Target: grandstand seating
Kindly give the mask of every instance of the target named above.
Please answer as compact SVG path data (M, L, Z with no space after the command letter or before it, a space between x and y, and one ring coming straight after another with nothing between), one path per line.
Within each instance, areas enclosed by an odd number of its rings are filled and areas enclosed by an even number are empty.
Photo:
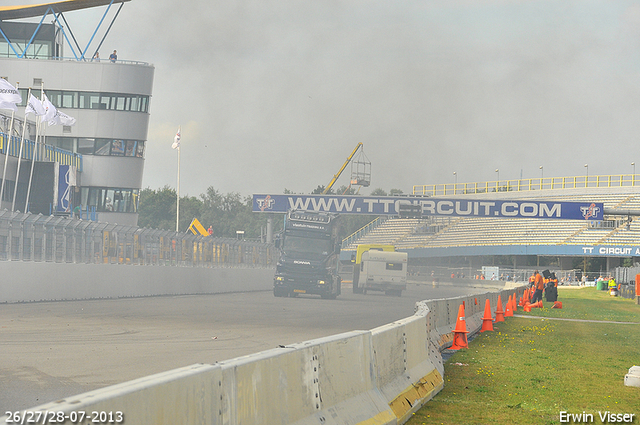
M398 249L483 246L523 245L640 245L640 219L632 220L623 215L605 216L605 221L599 222L572 220L546 220L531 218L432 217L420 219L390 219L363 237L350 243L344 250L353 250L359 243L375 243L394 244ZM605 209L615 209L623 211L640 211L640 188L632 187L624 188L549 190L503 193L488 193L484 198L538 199L580 202L602 202ZM478 198L478 193L471 197Z

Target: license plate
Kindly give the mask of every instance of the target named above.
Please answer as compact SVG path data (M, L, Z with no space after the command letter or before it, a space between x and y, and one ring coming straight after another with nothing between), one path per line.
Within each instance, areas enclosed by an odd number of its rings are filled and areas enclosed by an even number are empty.
M299 293L306 293L306 290L293 289L295 290L292 292Z

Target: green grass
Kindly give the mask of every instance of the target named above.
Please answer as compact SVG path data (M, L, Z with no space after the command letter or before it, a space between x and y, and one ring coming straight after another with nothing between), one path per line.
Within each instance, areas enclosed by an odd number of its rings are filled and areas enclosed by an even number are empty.
M640 365L640 324L621 324L550 320L556 318L640 323L640 308L634 301L609 296L607 292L591 288L569 289L560 287L559 300L563 302L563 309L550 309L551 303L545 303L545 308L526 313L520 308L516 314L529 317L509 317L504 323L494 324L494 332L483 332L469 343L469 349L459 350L445 362L445 388L412 417L408 424L414 425L425 424L560 424L560 411L578 415L584 411L594 415L594 423L601 423L597 412L636 413L633 424L640 424L640 388L624 387L624 376L632 365Z

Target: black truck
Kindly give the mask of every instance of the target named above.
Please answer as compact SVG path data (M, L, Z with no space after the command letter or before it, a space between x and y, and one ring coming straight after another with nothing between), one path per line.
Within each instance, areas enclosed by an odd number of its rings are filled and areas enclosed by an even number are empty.
M334 299L341 293L341 279L338 273L338 266L341 243L338 236L339 215L331 213L299 210L290 210L286 215L283 232L276 240L276 246L280 251L280 257L277 263L274 281L274 296L279 297L289 296L294 297L300 294L314 294L319 295L323 298Z

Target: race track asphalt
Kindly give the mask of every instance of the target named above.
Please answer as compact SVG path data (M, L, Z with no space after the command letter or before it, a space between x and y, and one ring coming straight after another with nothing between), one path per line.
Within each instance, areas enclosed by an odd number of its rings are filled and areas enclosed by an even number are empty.
M6 412L25 409L73 395L157 373L197 363L213 363L285 345L355 330L368 330L412 315L415 303L420 300L444 298L486 292L491 289L470 286L441 284L437 289L427 285L410 284L401 297L390 297L376 292L365 295L353 294L348 284L344 286L342 295L336 300L324 300L314 296L302 296L295 298L275 298L271 292L252 292L211 295L176 296L6 304L0 306L0 417Z

